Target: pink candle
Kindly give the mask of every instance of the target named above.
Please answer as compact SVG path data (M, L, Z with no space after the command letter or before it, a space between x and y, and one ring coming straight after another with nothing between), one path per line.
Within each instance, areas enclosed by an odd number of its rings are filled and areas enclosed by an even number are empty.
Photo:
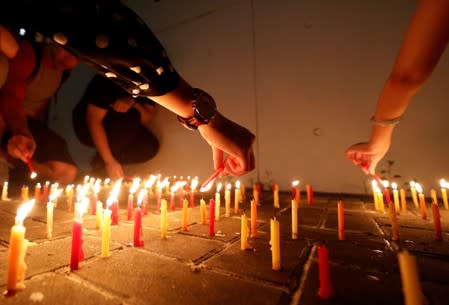
M116 198L111 205L110 207L111 211L111 225L118 225L119 223L119 216L118 205L118 201Z
M134 229L134 247L143 247L144 243L143 237L142 222L142 211L140 207L140 205L138 205L135 209Z
M209 227L209 236L215 236L215 228L214 224L215 220L215 201L214 199L210 199L209 204L210 204Z
M132 212L134 197L133 193L130 193L128 197L128 203L127 216L127 220L131 220L132 218Z
M71 252L70 269L71 271L78 270L79 270L79 262L83 260L83 255L84 257L82 246L82 224L78 220L74 220L72 228L72 245Z

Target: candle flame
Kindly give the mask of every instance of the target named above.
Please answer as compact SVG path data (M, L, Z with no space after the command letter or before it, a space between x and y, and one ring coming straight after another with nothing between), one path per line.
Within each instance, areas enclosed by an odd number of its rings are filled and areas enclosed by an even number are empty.
M137 201L137 205L140 207L143 201L145 194L146 196L146 191L145 189L141 189L139 192Z
M178 181L170 188L171 192L175 192L187 184L187 182L185 181Z
M293 181L292 182L292 186L295 187L299 185L300 181L299 180L295 180Z
M227 191L228 190L231 190L232 186L229 182L226 186Z
M144 182L144 184L145 188L149 188L153 186L157 179L157 176L155 175L150 175L149 179Z
M374 178L371 182L371 183L373 190L376 186L377 188L377 182Z
M57 199L61 194L62 193L62 189L58 189L51 194L50 195L48 199L49 202L53 202L52 201Z
M216 188L216 192L220 192L222 188L223 184L221 182L219 183L218 183Z
M388 188L389 184L388 180L382 180L382 185L386 188Z
M104 185L109 185L111 183L111 179L110 178L106 178L104 181Z
M35 203L35 199L33 199L23 204L18 208L16 217L15 218L15 223L18 224L22 224L24 220L29 213L32 209Z
M416 184L416 182L412 180L412 181L409 182L410 186L410 187L414 188Z
M415 183L415 187L418 192L421 193L423 192L423 188L422 187L419 183Z
M115 183L110 193L110 195L106 203L108 208L109 207L113 204L113 203L116 199L117 200L119 192L121 187L122 180L120 177Z
M37 177L37 173L34 171L33 170L30 174L30 178L33 179Z
M236 189L240 188L240 182L238 179L235 183L235 187Z
M134 194L136 192L140 185L140 178L136 177L138 178L134 178L131 186L130 191L129 189L130 194Z
M99 192L101 188L101 180L97 180L94 185L93 188L94 193L96 196Z
M90 185L89 184L85 184L81 186L79 184L79 187L81 188L77 189L77 201L81 201L86 195L87 194L90 187Z
M214 182L212 179L207 185L201 187L199 191L201 193L206 192L210 190Z
M90 202L90 199L86 197L83 197L80 202L76 203L77 206L76 211L77 212L76 219L77 221L82 222L82 218L85 213L86 212Z
M91 176L86 175L84 178L84 182L83 180L84 184L85 184L89 181L90 177Z
M398 186L397 183L393 182L394 183L391 183L392 188L395 190L397 190Z
M441 188L446 188L448 184L447 183L445 179L440 179L440 184Z
M193 180L192 178L191 185L191 187L190 185L192 191L194 191L198 185L198 180L196 176Z

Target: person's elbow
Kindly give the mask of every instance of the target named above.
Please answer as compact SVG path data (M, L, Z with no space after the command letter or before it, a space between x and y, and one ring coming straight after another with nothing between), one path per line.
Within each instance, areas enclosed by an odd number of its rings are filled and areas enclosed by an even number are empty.
M431 71L426 71L421 71L407 72L397 71L393 71L390 75L388 81L389 86L394 89L398 91L404 91L412 93L416 92L424 85L431 75Z

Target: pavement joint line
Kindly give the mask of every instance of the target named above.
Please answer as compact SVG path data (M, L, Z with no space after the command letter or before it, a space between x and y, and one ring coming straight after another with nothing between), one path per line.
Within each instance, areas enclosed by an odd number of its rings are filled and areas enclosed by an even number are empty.
M316 243L313 245L309 255L303 268L303 271L300 278L298 288L293 293L291 299L290 305L299 305L305 286L306 281L312 264L314 261L313 257L314 257L317 247Z
M374 217L370 217L370 218L373 222L380 233L382 237L383 240L389 249L394 252L394 249L390 241L387 239L385 231L384 231Z
M273 281L270 281L253 276L249 276L240 274L226 270L218 268L210 267L211 266L206 266L203 268L211 272L232 278L234 278L248 282L259 284L259 285L267 287L276 289L284 292L288 295L290 293L289 288L285 285L281 283Z
M193 262L197 265L203 264L205 263L211 258L222 252L231 247L240 240L240 236L238 235L229 241L223 244L220 248L216 248L210 251L201 257L194 261Z
M320 229L320 230L325 228L326 220L328 216L328 208L326 207L323 212L320 219L319 223L317 224L317 228Z

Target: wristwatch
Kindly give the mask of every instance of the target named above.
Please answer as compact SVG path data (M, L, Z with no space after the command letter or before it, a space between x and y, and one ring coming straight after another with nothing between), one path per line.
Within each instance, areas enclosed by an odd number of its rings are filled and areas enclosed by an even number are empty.
M197 88L193 88L194 101L192 105L193 109L193 116L188 118L184 118L178 115L177 117L179 122L185 127L190 130L197 130L200 125L206 125L214 118L217 113L216 105L214 100L209 94L202 90Z

